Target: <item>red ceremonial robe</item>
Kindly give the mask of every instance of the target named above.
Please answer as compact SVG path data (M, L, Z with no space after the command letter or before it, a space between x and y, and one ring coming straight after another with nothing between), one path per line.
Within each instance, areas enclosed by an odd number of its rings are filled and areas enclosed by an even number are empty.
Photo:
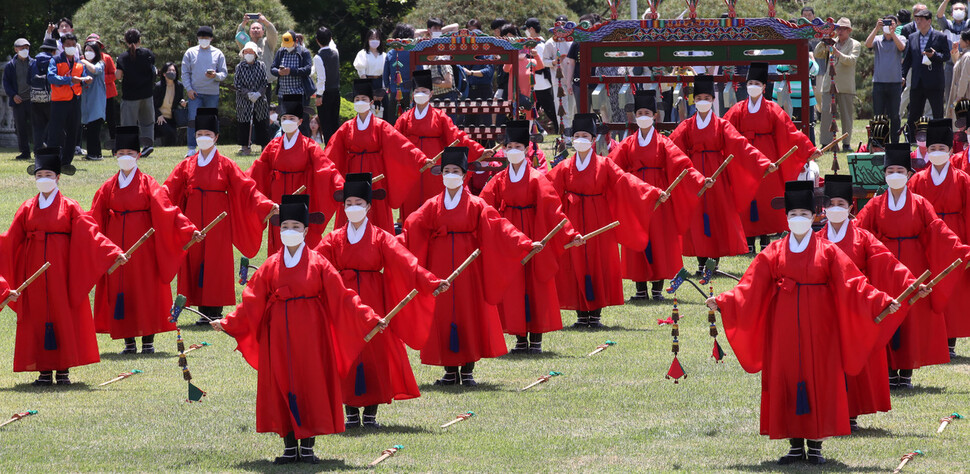
M532 258L526 265L512 265L505 270L502 278L509 280L509 287L498 307L504 331L510 335L525 336L529 333L545 333L562 329L560 306L554 279L557 273L559 259L564 252L563 246L578 235L568 222L566 226L550 240L546 247ZM540 241L566 217L561 208L561 202L555 189L542 173L523 162L522 178L514 183L510 178L511 166L501 171L487 185L479 196L533 241Z
M953 154L950 159L950 163L955 167L965 172L970 173L970 157L968 157L968 150L966 149L958 153Z
M945 175L940 185L934 183L931 175L933 169L933 165L915 174L910 180L908 186L911 191L926 198L949 229L965 244L970 243L970 188L970 175L948 163L943 171ZM970 274L962 266L950 273L934 290L946 291L951 295L947 300L943 313L945 319L948 338L970 337L970 316L967 312L967 308L970 303Z
M296 142L289 150L284 147L285 134L275 138L269 142L247 172L256 184L256 189L275 203L280 203L283 195L291 194L302 186L306 186L305 194L309 194L311 201L309 207L310 212L322 212L327 220L320 224L311 224L306 239L306 244L312 248L318 245L330 219L341 207L333 198L334 192L342 188L344 180L334 165L324 154L323 150L314 140L296 132ZM267 256L276 253L281 247L279 227L269 226L267 237Z
M387 194L385 200L374 200L368 216L372 224L390 232L394 233L394 220L392 209L399 208L407 197L416 186L420 178L419 171L426 161L425 155L402 135L390 124L371 113L367 126L363 131L359 130L356 117L342 124L327 144L324 151L325 156L331 160L342 174L371 172L374 177L384 174L385 178L373 184L373 189L385 189ZM341 227L347 223L346 215L338 212L334 227Z
M259 250L265 218L272 211L273 203L257 190L255 182L230 159L223 156L216 150L211 162L204 166L198 166L197 153L179 163L164 184L170 198L198 229L202 229L225 210L229 215L209 231L205 240L191 247L179 270L178 293L186 296L190 306L235 306L233 245L247 258L253 258Z
M815 153L816 149L807 136L796 128L787 113L777 103L762 98L758 111L753 113L749 111L750 98L735 104L724 116L724 120L730 122L739 133L772 162L777 161L794 146L799 146L797 150L780 165L778 170L761 180L754 198L748 205L747 211L742 214L742 220L747 238L788 231L786 212L782 209L773 209L770 202L773 198L784 195L784 183L796 179L810 157Z
M185 253L182 249L197 229L171 202L161 186L150 176L135 167L133 179L124 189L119 186L119 173L108 180L95 194L90 213L106 236L123 250L127 250L152 227L156 232L132 255L127 264L120 267L111 275L103 274L95 291L95 325L97 332L110 334L113 339L132 338L176 330L175 324L169 322L172 303L171 282L175 277Z
M716 258L726 256L745 254L748 249L741 216L746 215L764 174L772 162L755 148L727 121L711 114L709 124L702 129L698 127L696 114L677 126L670 138L691 160L695 168L707 177L712 175L728 155L734 154L734 159L725 169L712 187L705 192L691 218L683 242L685 255Z
M591 151L590 162L582 172L577 169L575 155L565 160L550 171L547 176L560 196L564 212L576 230L583 235L618 220L621 226L590 239L585 245L571 248L560 257L557 284L561 309L589 311L624 303L618 243L641 252L647 247L649 226L654 207L662 190L641 181L631 174L625 173L613 160L597 155Z
M644 147L639 145L640 131L628 137L609 155L621 169L636 176L641 180L665 191L683 170L688 170L688 174L672 192L672 196L658 207L650 223L647 250L637 251L627 247L622 248L623 278L640 282L661 280L673 278L683 267L683 254L682 235L686 231L689 220L699 200L697 193L704 184L705 176L693 168L691 161L669 138L651 129L651 141Z
M433 301L431 294L437 287L437 278L418 264L416 258L390 233L366 223L363 236L356 244L349 241L346 225L327 234L318 248L319 253L331 263L341 275L345 286L357 292L363 303L371 307L382 318L414 288L421 292L392 319L388 330L377 334L364 348L351 366L351 371L343 380L343 398L346 405L361 407L420 397L420 393L404 345L406 341L412 348L420 349L426 341L430 326Z
M394 127L429 158L435 157L446 147L455 141L460 141L455 146L469 147L468 162L478 161L485 149L477 142L469 138L462 130L455 126L452 120L441 110L428 105L428 110L425 116L420 119L415 118L416 107L412 107L397 119ZM445 191L441 176L433 175L430 169L421 174L420 181L417 186L413 186L410 193L401 206L401 219L404 220L427 200Z
M102 234L93 218L84 212L77 202L63 196L58 189L49 207L40 209L38 196L28 200L18 209L7 232L0 236L0 276L17 287L48 261L52 264L45 273L25 289L17 301L9 305L18 314L13 364L15 372L63 370L100 361L89 294L100 276L105 273L123 251Z
M902 300L903 307L898 311L889 315L878 324L879 336L864 367L858 375L846 375L846 384L848 395L849 416L854 418L860 415L889 411L891 407L888 374L888 364L886 354L882 349L888 342L908 313L908 304ZM842 240L833 243L847 256L866 277L872 285L894 297L899 294L917 278L870 232L857 226L853 221L849 220L842 225L847 226ZM829 240L829 224L815 234L819 239Z
M379 318L370 307L363 304L355 292L345 287L342 278L335 268L318 253L304 246L300 260L293 268L286 268L283 255L285 248L268 258L250 280L243 293L242 300L234 312L222 319L223 329L237 340L238 349L257 372L257 398L256 402L257 432L273 432L283 436L293 431L297 439L344 431L341 381L364 346L364 336L379 323Z
M789 235L773 243L756 256L737 286L717 297L727 338L743 369L750 373L761 372L762 385L760 433L773 439L788 438L816 439L851 434L844 375L857 375L868 360L879 332L873 318L892 302L892 297L872 286L848 257L833 244L809 235L810 241L804 251L796 253L789 249ZM800 390L805 397L807 412L798 415Z
M899 211L891 211L888 206L889 191L873 198L857 215L857 224L874 235L916 276L928 269L935 275L947 267L959 256L968 261L967 248L961 244L958 238L935 213L932 205L925 198L906 189L903 194L905 201ZM949 295L944 285L912 306L889 345L889 368L899 370L915 369L928 365L940 364L949 362L945 321L942 312L946 308Z
M439 277L447 277L477 249L481 249L481 255L455 279L448 291L435 299L434 311L428 339L421 352L421 362L426 365L459 366L485 358L497 357L507 353L501 321L495 306L501 302L509 283L508 274L531 249L531 240L480 198L462 188L456 208L448 210L445 206L445 193L427 201L405 221L403 234L399 237L417 258L420 265Z
M0 275L0 302L5 301L10 294L11 293L11 289L9 285L4 278Z

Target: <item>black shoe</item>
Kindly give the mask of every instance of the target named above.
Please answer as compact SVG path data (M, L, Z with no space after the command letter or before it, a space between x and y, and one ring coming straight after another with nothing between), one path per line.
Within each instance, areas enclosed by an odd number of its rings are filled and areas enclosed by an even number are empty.
M461 385L468 387L474 387L479 384L474 380L472 373L461 373Z
M589 320L588 327L592 329L600 329L605 327L600 321L600 317L598 316L591 316Z
M852 148L848 145L843 145L842 147L842 151L847 153L851 153L852 152Z
M778 464L783 465L789 465L806 459L806 455L804 447L804 439L797 438L789 439L789 441L791 446L789 452L778 460Z
M300 462L310 464L320 464L320 459L315 455L312 447L300 446L300 454L299 458Z
M31 154L29 153L23 153L18 155L13 159L18 160L30 160L31 158Z
M859 431L860 428L857 422L857 418L850 418L849 423L851 432L855 432Z
M542 347L541 349L542 343L540 342L531 342L529 346L528 353L531 354L538 354L542 353Z
M899 377L896 375L890 375L889 378L889 389L894 390L899 388Z
M284 449L284 454L281 456L274 459L273 463L277 465L281 465L293 463L299 461L297 454L297 447L289 447Z
M523 354L528 352L528 339L524 337L517 336L517 341L515 345L509 352L511 354Z
M662 292L663 291L652 291L652 295L651 297L653 301L663 301L664 299Z
M56 374L55 380L57 385L71 385L72 383L69 378L69 374L67 373L60 373L60 372Z
M141 151L141 156L139 157L143 158L148 157L154 150L153 146L145 146Z
M199 318L195 323L196 326L209 326L211 322L216 320L214 317L212 321L208 319L204 318Z
M644 301L648 299L648 293L645 291L637 291L634 295L629 298L630 303L631 302L640 301Z
M755 246L753 245L748 245L748 249L747 254L748 255L750 256L755 254Z
M83 158L87 161L102 161L103 159L103 157L99 156L91 156L87 155Z
M363 415L363 427L371 429L381 429L383 426L376 422L376 415Z
M155 350L153 344L143 344L142 350L141 353L144 354L154 354Z
M808 452L807 459L810 464L819 465L825 464L827 461L821 454L822 441L812 441L807 441L808 447Z
M958 356L954 350L950 350L949 352L949 356L951 360L958 357Z
M459 384L456 372L446 372L442 378L434 382L434 386L451 386Z
M45 373L41 373L38 378L38 379L33 382L31 386L53 386L53 381L52 374L49 372Z
M704 271L704 267L702 266L698 266L698 268L696 272L695 273L695 277L703 277L705 273Z
M576 320L578 321L571 326L571 327L575 329L585 329L589 327L589 323L588 320L584 321L585 320Z
M137 346L134 344L126 344L124 348L124 349L119 353L123 355L136 354L137 352Z
M900 377L897 385L897 389L902 390L910 390L914 388L914 387L911 381L911 377Z
M361 423L359 411L356 407L350 407L346 407L346 411L345 428L357 428L361 426Z
M75 149L75 156L82 156L86 155L86 151L79 146L76 146Z

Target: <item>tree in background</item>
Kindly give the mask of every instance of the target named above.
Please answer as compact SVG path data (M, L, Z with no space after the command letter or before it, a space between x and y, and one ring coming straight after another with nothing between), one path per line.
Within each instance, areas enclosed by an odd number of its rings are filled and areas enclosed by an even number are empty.
M43 40L48 22L54 22L63 17L72 17L73 13L87 0L30 0L26 1L12 0L4 2L0 11L0 57L6 57L13 54L12 45L17 38L23 37L28 39L32 44L31 53L36 55Z
M442 18L447 23L457 23L462 26L470 19L475 18L481 22L488 35L492 32L487 27L493 19L501 17L513 22L518 25L522 25L527 18L534 17L539 19L544 29L551 27L555 17L562 14L566 15L572 20L576 20L579 16L562 0L544 0L522 1L494 0L418 0L417 5L407 16L405 20L417 28L424 28L428 18L433 17ZM605 0L601 4L606 5Z

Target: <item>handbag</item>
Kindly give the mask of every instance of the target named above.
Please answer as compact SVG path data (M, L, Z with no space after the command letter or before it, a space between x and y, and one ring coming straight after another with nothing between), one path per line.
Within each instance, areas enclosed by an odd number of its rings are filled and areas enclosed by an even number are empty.
M184 107L176 107L172 112L176 128L187 127L188 123L188 109Z
M40 87L30 86L30 102L35 103L50 103L50 92L49 87Z

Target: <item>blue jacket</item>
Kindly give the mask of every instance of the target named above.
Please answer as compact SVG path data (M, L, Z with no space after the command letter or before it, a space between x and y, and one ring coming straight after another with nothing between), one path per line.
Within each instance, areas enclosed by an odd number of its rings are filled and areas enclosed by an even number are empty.
M16 55L4 66L2 82L4 90L8 97L8 103L12 108L15 104L13 97L19 93L18 88L15 66L16 62L20 60ZM28 57L28 83L30 83L31 75L31 71L35 63L35 59ZM30 96L20 98L25 102L29 102Z
M411 78L410 53L391 50L386 54L383 77L383 82L389 94L397 94L396 74L398 70L393 64L398 61L402 64L400 71L402 79L401 90L406 93L411 91Z
M30 68L31 82L31 86L35 88L45 88L49 89L49 85L47 78L48 69L52 56L44 50L36 55Z
M945 35L938 31L931 29L926 47L932 48L934 52L930 59L932 65L926 66L922 64L923 51L920 47L919 30L909 35L907 46L904 54L902 74L904 78L911 71L910 87L919 87L932 90L943 90L945 85L944 70L944 63L949 59L951 44Z

